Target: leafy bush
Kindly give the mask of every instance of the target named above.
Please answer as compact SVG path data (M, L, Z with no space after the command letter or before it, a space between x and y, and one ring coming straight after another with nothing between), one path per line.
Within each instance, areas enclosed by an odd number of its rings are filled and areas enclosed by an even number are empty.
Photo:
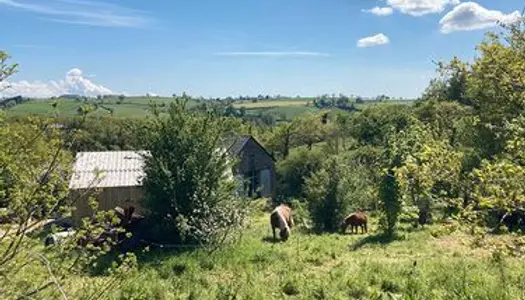
M277 167L277 174L279 181L279 194L285 197L303 197L305 190L305 180L314 172L318 170L321 166L325 156L320 150L314 150L310 151L304 148L299 148L296 150L291 152L287 158L278 162Z
M380 221L380 225L385 232L389 235L393 235L397 224L399 215L401 211L401 203L399 193L399 186L396 179L393 175L393 171L388 171L390 172L384 174L380 184L379 192L379 196L381 203L382 216Z
M369 107L358 113L353 116L347 127L353 137L357 139L361 144L378 145L382 145L392 128L396 131L404 130L405 128L409 127L412 121L411 114L411 108L404 105L379 105Z
M310 228L310 218L308 209L308 205L305 203L296 199L292 199L292 200L288 202L292 210L293 217L295 225L299 228Z
M322 231L335 231L339 229L339 226L350 210L351 203L350 199L351 195L350 182L350 169L344 164L342 160L336 157L332 157L325 162L323 168L316 172L308 179L306 183L308 207L315 229Z
M228 152L221 149L222 122L210 113L201 115L186 111L185 102L177 101L168 108L168 117L159 116L151 122L148 141L150 154L145 161L145 176L143 183L145 194L144 203L149 211L150 219L155 220L153 234L159 240L167 242L211 246L220 244L231 236L232 231L244 221L244 204L235 196L236 184L231 175L231 166Z

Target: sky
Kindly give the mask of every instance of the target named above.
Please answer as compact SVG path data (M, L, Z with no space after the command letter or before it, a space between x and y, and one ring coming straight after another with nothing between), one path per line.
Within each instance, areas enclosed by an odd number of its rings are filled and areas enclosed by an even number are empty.
M383 94L395 97L413 98L419 96L435 73L434 61L450 60L454 55L469 61L475 57L475 46L481 42L486 31L495 28L496 21L511 22L518 19L525 3L517 0L478 0L474 2L454 0L246 0L171 0L0 0L0 49L12 55L11 62L20 64L18 73L0 85L0 96L22 95L32 97L47 97L70 93L92 96L102 94L144 95L148 93L167 96L184 92L194 96L219 97L262 94L267 95L310 96L337 93L370 97Z

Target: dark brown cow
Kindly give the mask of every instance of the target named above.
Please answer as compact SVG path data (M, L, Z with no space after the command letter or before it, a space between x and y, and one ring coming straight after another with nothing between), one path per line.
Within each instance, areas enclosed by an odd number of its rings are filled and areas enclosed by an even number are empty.
M359 227L361 227L362 234L363 233L367 232L367 216L360 210L346 217L344 221L342 222L341 229L344 234L349 225L351 229L351 233L353 233L355 227L355 233L359 233L358 232Z
M291 213L291 208L285 205L281 204L273 210L270 217L270 221L272 229L273 235L274 240L276 240L276 236L275 229L278 228L280 229L280 234L281 240L286 241L289 237L291 232L290 229L294 226L294 222Z

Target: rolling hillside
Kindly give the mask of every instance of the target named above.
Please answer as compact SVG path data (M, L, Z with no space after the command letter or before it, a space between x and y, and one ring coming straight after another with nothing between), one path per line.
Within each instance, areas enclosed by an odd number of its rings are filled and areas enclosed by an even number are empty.
M118 118L141 118L149 115L150 103L155 103L162 106L167 105L174 100L169 97L156 97L152 98L142 97L129 97L124 99L121 103L116 99L93 100L89 103L94 103L96 110L92 113L95 115L111 115ZM269 114L281 116L286 119L290 119L306 112L314 112L320 110L312 105L313 98L300 98L298 99L270 100L264 100L255 102L249 101L235 101L232 106L238 109L244 109L248 115L254 115ZM33 100L19 104L13 107L6 109L8 116L26 116L30 115L51 116L65 117L78 115L80 107L85 104L83 101L68 99L48 99L46 100ZM361 109L371 105L400 104L411 104L414 100L390 100L381 103L375 102L355 104L357 108ZM187 104L190 106L198 105L198 101L191 101Z

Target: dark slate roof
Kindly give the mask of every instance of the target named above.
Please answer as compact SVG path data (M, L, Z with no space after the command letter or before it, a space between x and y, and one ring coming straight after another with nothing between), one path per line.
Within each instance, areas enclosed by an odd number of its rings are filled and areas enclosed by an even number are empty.
M233 155L238 155L242 150L251 137L249 136L240 136L240 137L234 140L229 149L230 153Z
M233 132L224 137L224 147L229 150L230 155L234 156L238 156L239 154L245 146L247 142L251 139L269 156L274 160L275 160L271 154L259 143L256 139L249 135L239 135Z

